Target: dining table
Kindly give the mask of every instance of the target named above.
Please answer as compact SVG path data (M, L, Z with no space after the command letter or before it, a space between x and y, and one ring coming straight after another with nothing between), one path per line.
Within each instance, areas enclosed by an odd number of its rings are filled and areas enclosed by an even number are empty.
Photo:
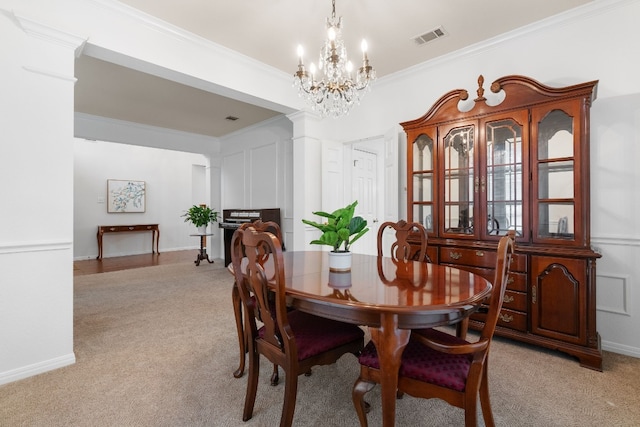
M374 255L352 254L351 270L347 271L330 271L327 251L285 251L283 255L287 297L292 307L319 316L368 327L371 338L376 347L380 363L381 378L380 382L383 426L395 426L396 394L402 353L409 340L412 329L428 328L457 324L468 318L491 294L492 284L480 275L450 266L416 261L400 261Z

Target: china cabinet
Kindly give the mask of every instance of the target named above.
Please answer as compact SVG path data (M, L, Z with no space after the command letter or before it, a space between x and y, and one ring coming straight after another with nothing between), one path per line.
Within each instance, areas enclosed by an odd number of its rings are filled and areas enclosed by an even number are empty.
M407 135L407 178L408 221L421 222L428 231L430 261L467 268L492 280L498 239L512 229L516 231L516 254L512 261L510 278L496 334L564 352L577 357L582 365L597 370L602 369L602 354L596 324L595 263L600 256L590 245L589 140L589 109L596 95L597 81L559 88L547 86L525 76L505 76L492 83L490 100L484 97L484 78L479 76L477 96L472 102L466 90L460 89L447 92L421 118L401 123ZM482 326L483 314L475 314L470 321L471 329Z

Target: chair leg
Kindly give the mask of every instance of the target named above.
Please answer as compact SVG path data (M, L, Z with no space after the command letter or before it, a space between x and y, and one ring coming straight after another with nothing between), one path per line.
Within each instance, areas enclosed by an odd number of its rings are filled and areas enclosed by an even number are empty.
M236 379L242 377L245 369L246 349L246 335L243 327L242 310L242 306L239 292L235 281L232 290L232 297L233 309L235 317L239 346L239 353L240 361L238 369L233 374Z
M274 363L273 366L273 372L270 381L271 386L277 386L279 382L279 372L278 365Z
M256 397L258 384L260 362L260 358L253 345L254 344L250 344L248 353L249 361L249 377L247 383L247 388L243 416L243 421L247 421L252 418L252 415Z
M477 404L478 392L477 388L472 387L473 391L469 389L469 385L467 382L467 389L465 392L464 400L465 420L465 427L477 427Z
M485 364L482 377L479 393L484 422L486 427L494 427L495 425L491 407L488 385L488 375L487 371L488 365L488 361L485 361Z
M297 393L298 376L293 372L285 372L285 392L282 412L281 416L280 427L291 427L293 422Z
M371 390L372 390L375 384L367 381L362 380L359 378L357 379L353 387L352 394L352 400L354 404L355 409L359 419L361 427L367 427L368 423L366 414L369 412L370 408L368 404L364 400L364 395Z

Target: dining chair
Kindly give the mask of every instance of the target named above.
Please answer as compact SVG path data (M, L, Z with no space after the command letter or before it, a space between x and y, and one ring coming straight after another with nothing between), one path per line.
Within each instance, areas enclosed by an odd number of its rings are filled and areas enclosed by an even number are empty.
M298 376L309 372L313 366L333 364L346 353L359 354L364 345L364 332L358 326L316 316L297 310L288 311L286 303L284 265L280 241L272 234L248 226L235 232L231 242L231 256L236 282L245 313L244 325L249 334L248 349L249 372L243 414L244 422L252 418L258 383L261 355L285 371L285 391L280 423L281 427L291 426L295 410ZM263 254L270 254L264 261Z
M409 342L404 350L398 376L398 393L405 393L418 398L439 398L454 406L465 409L465 427L477 426L477 400L479 395L485 425L489 427L495 425L490 403L488 383L488 358L490 346L503 302L511 258L514 248L515 233L511 230L507 235L501 238L498 245L494 282L484 325L477 341L471 342L435 329L426 329L418 333L412 333ZM379 361L374 343L368 342L359 357L361 368L360 374L353 387L352 396L355 408L362 426L368 426L366 415L367 409L363 396L380 382L381 374Z
M232 302L236 325L239 344L239 353L240 361L238 369L233 373L234 377L239 378L243 376L245 368L247 347L247 337L243 325L243 313L242 306L237 284L234 282L232 290ZM241 224L238 229L243 230L250 226L258 231L269 232L273 234L282 243L282 237L281 230L278 224L273 221L265 221L258 220ZM271 384L275 386L279 383L279 378L277 365L275 365L271 380ZM268 257L268 253L264 253L258 258L264 263Z
M386 221L379 228L377 238L377 244L378 256L390 256L394 261L420 260L431 261L427 254L427 232L423 225L417 222L408 223L404 220L399 220L398 222ZM384 243L384 235L388 227L395 231L395 239L392 243L388 252ZM415 243L409 243L410 238Z
M379 228L377 239L378 256L390 255L396 265L411 260L422 260L425 262L433 262L427 253L428 241L427 231L424 226L418 222L408 223L404 220L396 222L385 222ZM468 329L468 317L456 324L456 335L465 340ZM392 242L389 251L385 250L384 237L384 233L387 228L391 228L395 230L396 240ZM416 243L408 243L411 236Z

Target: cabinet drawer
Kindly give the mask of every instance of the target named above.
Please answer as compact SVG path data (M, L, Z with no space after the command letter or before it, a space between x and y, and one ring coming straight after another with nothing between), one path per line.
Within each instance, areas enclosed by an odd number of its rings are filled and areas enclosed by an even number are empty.
M428 246L427 248L427 252L428 262L435 263L439 263L438 252L438 248L433 246Z
M506 284L507 290L512 290L522 292L527 292L527 275L524 273L515 273L510 271Z
M500 326L524 332L526 332L527 326L527 317L526 313L516 311L503 308L500 313L497 324ZM485 321L486 313L476 313L471 316L471 319L478 321L483 322Z
M515 310L525 312L527 311L527 293L516 292L508 289L505 292L503 304L503 308Z
M511 259L510 271L513 271L526 273L528 271L527 268L527 255L523 254L513 254L513 255Z
M479 267L495 268L496 260L496 252L494 251L478 249L452 248L441 248L440 255L440 263L445 263L467 265Z

